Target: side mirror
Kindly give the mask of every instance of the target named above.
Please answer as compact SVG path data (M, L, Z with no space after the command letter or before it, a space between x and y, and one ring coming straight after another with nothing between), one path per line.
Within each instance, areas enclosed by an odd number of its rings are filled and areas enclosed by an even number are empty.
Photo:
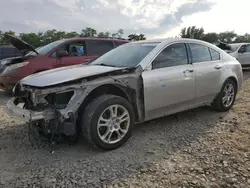
M58 57L65 57L69 55L67 51L65 50L61 51L58 51Z

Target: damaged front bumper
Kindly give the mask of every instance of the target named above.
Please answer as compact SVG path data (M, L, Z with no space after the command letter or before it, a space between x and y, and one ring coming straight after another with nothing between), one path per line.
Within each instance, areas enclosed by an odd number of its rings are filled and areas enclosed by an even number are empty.
M31 122L41 120L47 120L54 119L55 117L55 111L51 110L45 110L40 112L36 111L28 110L23 108L17 105L23 105L19 102L19 98L12 98L7 102L5 110L11 116L13 116L17 118L21 119L26 122Z
M52 108L41 111L36 111L25 109L25 108L21 106L24 105L22 100L19 99L21 98L15 97L17 98L12 98L7 102L5 110L7 114L11 116L21 120L27 123L29 130L29 138L33 137L37 137L35 140L39 140L38 139L38 134L40 138L45 137L52 141L52 142L56 142L60 140L61 135L71 136L71 137L76 135L77 134L76 127L76 118L73 113L70 113L68 119L64 119L64 121L60 121L60 114L57 110Z

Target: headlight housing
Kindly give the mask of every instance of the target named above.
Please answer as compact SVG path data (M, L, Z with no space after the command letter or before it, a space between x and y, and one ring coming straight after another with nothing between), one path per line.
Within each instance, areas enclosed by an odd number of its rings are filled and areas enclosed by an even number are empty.
M25 66L30 62L27 61L25 62L19 63L10 65L9 67L8 65L8 69L11 70L19 68Z
M8 60L2 60L1 62L0 60L1 65L4 65L10 61Z

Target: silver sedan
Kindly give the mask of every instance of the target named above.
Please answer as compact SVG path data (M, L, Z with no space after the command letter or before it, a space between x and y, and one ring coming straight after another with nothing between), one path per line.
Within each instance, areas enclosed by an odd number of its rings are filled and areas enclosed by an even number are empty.
M105 54L94 61L88 66L80 65L47 71L27 77L19 82L13 90L15 96L7 104L7 111L12 115L27 121L30 126L42 133L51 136L50 138L61 138L54 135L64 135L77 137L81 133L90 144L105 150L114 149L124 144L132 134L132 129L134 124L143 122L171 114L209 104L214 109L220 111L228 111L233 106L236 95L242 85L243 77L241 64L233 57L214 45L206 42L192 39L173 38L162 40L148 40L124 44ZM23 108L19 107L20 102L25 104Z

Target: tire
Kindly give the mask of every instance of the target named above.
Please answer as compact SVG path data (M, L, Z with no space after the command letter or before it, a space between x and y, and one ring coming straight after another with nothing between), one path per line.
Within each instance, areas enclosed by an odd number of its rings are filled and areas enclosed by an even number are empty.
M213 101L211 105L213 109L217 110L218 111L224 112L230 110L234 104L236 96L237 91L237 87L235 81L231 80L233 79L230 79L226 80L222 87L220 92L216 97L214 101ZM233 92L232 98L230 104L226 105L227 104L223 103L223 98L225 94L224 92L226 87L230 86L229 85L233 87L234 94Z
M131 137L134 124L135 118L132 106L127 100L121 97L113 95L103 95L98 97L88 104L82 116L81 123L84 136L88 143L95 147L99 148L103 150L112 150L117 148L121 146ZM112 119L112 123L107 123L109 121L104 120L108 126L103 126L99 129L97 124L103 121L98 118L105 115L107 116L103 119L110 119L111 112L108 108L112 106L112 109L118 108L116 111L119 116L119 113L126 114L122 119L126 119L127 116L130 121L126 120L120 124L118 123L119 119L117 118ZM106 139L101 139L101 136L104 136L107 132L111 132L106 136ZM121 138L118 138L118 131L122 135ZM117 142L111 140L117 137ZM110 135L110 142L107 142ZM120 131L124 131L126 129L125 133ZM121 112L124 110L124 113Z

